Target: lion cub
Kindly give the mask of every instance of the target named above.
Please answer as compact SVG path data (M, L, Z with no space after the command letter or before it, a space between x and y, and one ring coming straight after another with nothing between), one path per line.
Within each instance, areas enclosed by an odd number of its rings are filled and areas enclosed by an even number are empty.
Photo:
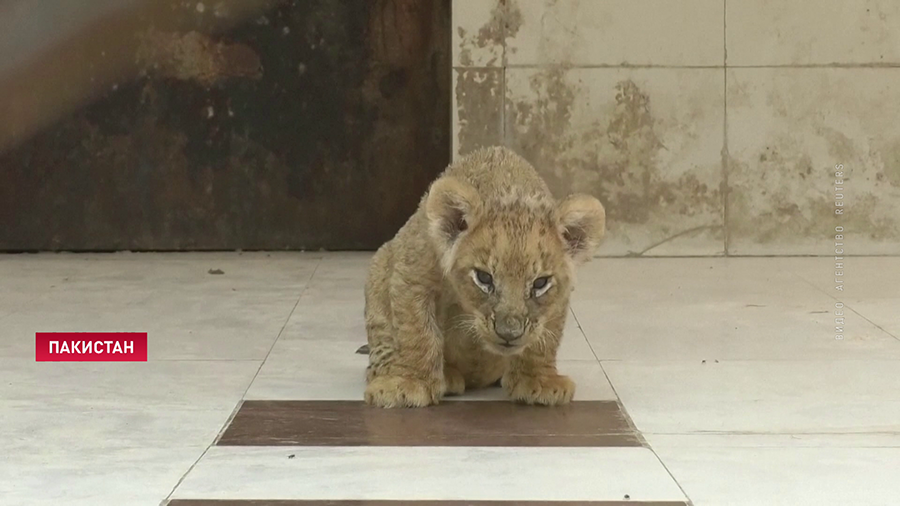
M451 165L431 186L414 214L392 240L381 246L372 260L365 288L365 317L370 351L365 402L382 407L420 407L438 403L442 396L462 394L466 389L484 388L499 381L512 400L529 404L558 405L571 401L576 384L556 371L556 356L566 319L575 266L590 259L605 232L605 210L596 198L576 194L557 203L533 166L508 149L496 147L478 150Z

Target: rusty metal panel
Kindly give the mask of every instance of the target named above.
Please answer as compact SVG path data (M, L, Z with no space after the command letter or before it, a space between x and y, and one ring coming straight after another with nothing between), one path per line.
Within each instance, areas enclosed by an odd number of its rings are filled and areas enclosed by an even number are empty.
M393 235L415 208L425 187L450 161L450 8L448 0L307 0L207 2L156 0L107 14L15 68L0 74L0 250L374 249Z

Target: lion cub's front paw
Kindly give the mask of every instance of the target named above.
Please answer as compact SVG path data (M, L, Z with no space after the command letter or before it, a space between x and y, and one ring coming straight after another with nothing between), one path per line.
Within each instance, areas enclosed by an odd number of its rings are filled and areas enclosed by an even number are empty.
M423 407L438 403L441 393L441 383L436 384L417 379L394 376L380 376L372 379L365 389L365 402L372 405L388 408L399 407Z
M575 392L575 384L569 377L556 374L552 375L531 377L527 376L506 377L501 381L504 388L513 401L529 404L535 404L552 406L566 404L572 400Z

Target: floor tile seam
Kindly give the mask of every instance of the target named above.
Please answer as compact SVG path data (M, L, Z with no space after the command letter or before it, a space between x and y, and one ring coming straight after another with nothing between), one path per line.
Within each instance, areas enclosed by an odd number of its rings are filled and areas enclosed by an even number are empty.
M867 357L853 357L813 358L728 358L704 359L700 357L694 358L678 358L674 359L656 358L603 359L599 360L601 365L614 365L618 364L633 365L685 365L698 364L712 367L726 363L737 364L777 363L782 364L790 363L827 364L860 362L858 363L883 362L900 362L900 356L893 358L884 357L880 350L872 350L873 353L879 352L879 356Z
M889 336L900 342L900 335L896 335L873 321L853 307L858 301L849 302L844 303L840 298L822 288L798 273L791 272L791 274L802 280L805 283L811 286L816 290L825 295L837 303L838 302L842 303L847 308L860 317Z
M271 345L265 357L261 362L253 377L248 383L240 398L234 407L232 413L225 422L219 429L217 435L209 443L200 455L189 467L182 475L161 503L163 506L167 503L175 492L191 472L215 444L228 427L239 410L242 403L246 396L272 352L294 313L304 295L311 285L316 273L324 260L321 256L316 262L314 267L296 300L296 301Z
M809 437L834 437L838 438L857 437L900 437L900 430L894 431L818 431L812 430L808 431L798 430L752 431L741 430L729 431L722 431L645 431L641 433L650 436L662 436L708 438L731 437L737 438L746 437L752 438L759 437L784 437L788 436Z
M588 338L580 321L574 309L570 307L571 314L577 325L579 332L588 344L591 351L600 367L605 379L612 390L615 398L628 422L641 444L640 448L644 448L651 452L671 480L678 488L689 506L694 505L681 483L677 480L672 472L655 450L650 444L644 436L643 432L639 430L626 408L608 373L603 365L603 361L599 358L593 345Z

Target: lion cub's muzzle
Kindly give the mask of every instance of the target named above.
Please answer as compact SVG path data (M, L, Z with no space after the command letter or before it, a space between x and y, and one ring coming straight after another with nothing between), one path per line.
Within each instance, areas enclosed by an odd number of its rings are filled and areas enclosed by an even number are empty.
M521 345L521 340L525 333L526 325L526 318L515 316L499 316L494 321L494 330L496 335L499 339L498 344L503 347L509 348L513 348Z

